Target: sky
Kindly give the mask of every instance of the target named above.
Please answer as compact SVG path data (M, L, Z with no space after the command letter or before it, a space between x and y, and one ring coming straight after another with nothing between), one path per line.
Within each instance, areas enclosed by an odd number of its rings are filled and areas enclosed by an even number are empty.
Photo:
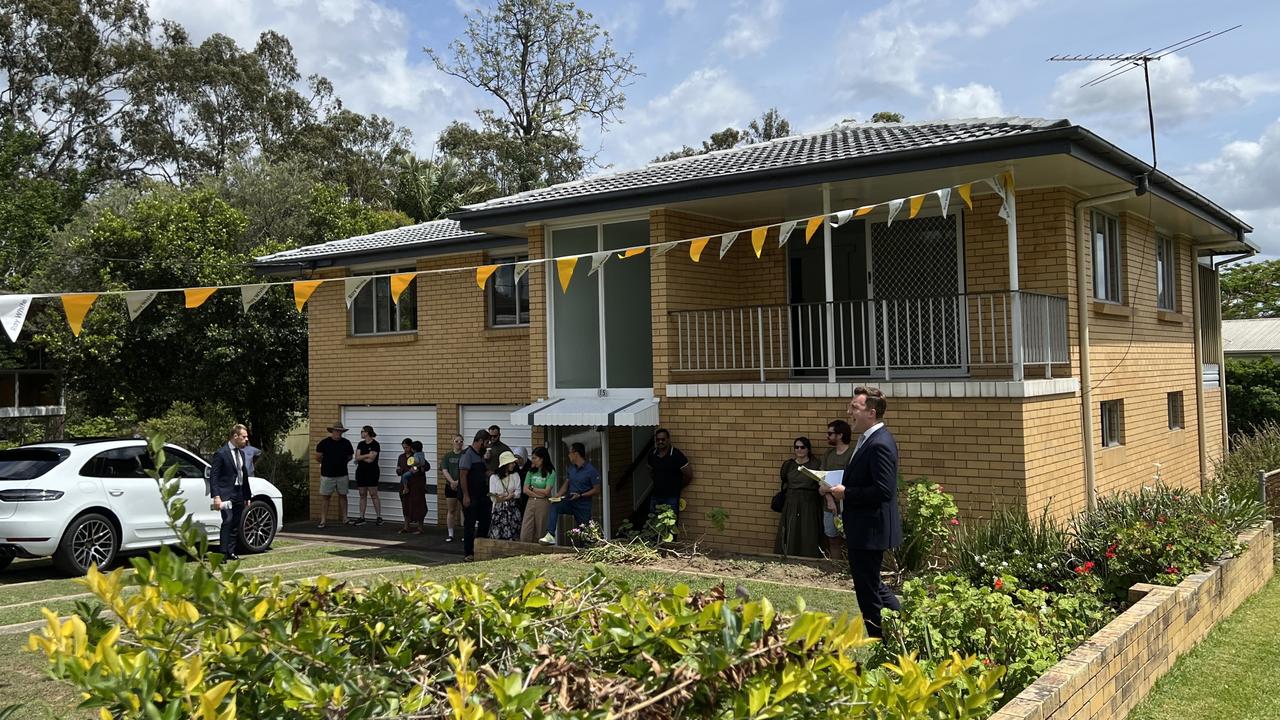
M626 90L626 105L606 131L584 127L583 142L599 155L597 173L633 168L684 144L695 145L726 126L742 127L773 106L800 132L816 132L844 119L865 120L881 109L900 112L909 120L1006 116L1069 118L1146 161L1151 157L1142 74L1134 71L1094 88L1079 87L1107 68L1090 64L1045 62L1051 55L1136 52L1165 46L1203 32L1243 27L1151 64L1159 167L1255 226L1251 239L1270 257L1280 257L1280 41L1280 3L1258 0L970 0L958 3L941 0L577 0L642 72ZM327 76L348 108L383 115L412 130L418 152L429 155L438 132L452 120L475 120L475 110L492 102L482 92L438 71L422 48L444 49L465 30L464 15L497 3L458 0L150 0L152 17L180 21L196 43L213 33L224 33L249 48L264 30L276 30L292 40L301 73Z

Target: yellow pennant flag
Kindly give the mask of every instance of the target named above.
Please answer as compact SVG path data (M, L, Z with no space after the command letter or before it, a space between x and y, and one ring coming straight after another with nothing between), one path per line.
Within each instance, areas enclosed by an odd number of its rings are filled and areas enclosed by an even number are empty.
M768 229L767 227L759 227L751 229L751 241L756 257L760 259Z
M393 301L397 306L400 299L404 292L417 276L417 272L409 272L405 273L393 274L390 279L390 287Z
M869 205L858 208L854 214L854 217L861 217L866 215L873 211L877 206L875 205Z
M1001 175L1005 187L1008 191L1012 191L1015 189L1014 184L1014 178L1011 170L1006 170Z
M805 231L805 242L808 244L816 231L822 224L825 220L825 216L815 216L808 220Z
M292 284L295 303L298 312L301 312L305 304L323 281L321 280L304 280L302 281L294 281Z
M922 195L914 195L909 198L909 219L912 219L916 217L922 206L926 195L920 194Z
M493 265L487 265L476 268L476 282L480 289L484 289L489 278L495 273L499 266L495 264Z
M966 183L956 187L956 191L964 201L971 211L973 207L971 197L971 187L972 183Z
M640 247L642 248L635 248L629 249L618 255L620 259L624 259L632 257L637 255L642 254L646 251L646 248Z
M89 310L99 295L96 293L62 294L60 298L68 321L74 336L78 337L81 332L84 320Z
M556 262L559 278L559 282L562 288L562 293L566 293L573 273L579 258L577 257L558 258Z
M190 288L184 289L185 305L186 309L193 309L202 305L219 288L213 287L205 287L203 288Z
M690 257L695 263L700 261L700 256L711 238L708 237L701 237L693 240L690 245Z

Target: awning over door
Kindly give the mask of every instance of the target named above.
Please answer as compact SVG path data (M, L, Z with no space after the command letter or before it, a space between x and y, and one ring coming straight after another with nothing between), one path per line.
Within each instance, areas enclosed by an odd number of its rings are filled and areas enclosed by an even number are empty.
M510 421L514 425L545 426L656 426L658 422L658 400L650 398L606 397L559 397L537 402L512 412Z

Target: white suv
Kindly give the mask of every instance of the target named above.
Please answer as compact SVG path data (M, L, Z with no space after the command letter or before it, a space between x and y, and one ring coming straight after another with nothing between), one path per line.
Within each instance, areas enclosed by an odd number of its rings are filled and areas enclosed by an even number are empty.
M101 570L111 565L119 552L150 548L175 541L156 481L145 472L153 466L144 439L94 440L38 443L0 452L0 570L10 564L15 557L29 558L51 556L56 567L69 574L83 574L95 563ZM251 502L245 507L237 550L261 553L269 548L282 524L282 493L262 478L250 477ZM212 544L220 535L221 513L212 507L207 476L208 464L183 448L165 445L167 462L177 465L181 495L191 516L205 527Z

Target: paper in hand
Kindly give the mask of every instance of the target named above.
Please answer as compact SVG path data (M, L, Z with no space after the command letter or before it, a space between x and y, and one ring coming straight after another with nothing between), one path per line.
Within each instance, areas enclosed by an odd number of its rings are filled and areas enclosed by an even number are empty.
M829 488L842 485L843 481L843 476L844 470L832 470L826 472L821 480L822 484Z

